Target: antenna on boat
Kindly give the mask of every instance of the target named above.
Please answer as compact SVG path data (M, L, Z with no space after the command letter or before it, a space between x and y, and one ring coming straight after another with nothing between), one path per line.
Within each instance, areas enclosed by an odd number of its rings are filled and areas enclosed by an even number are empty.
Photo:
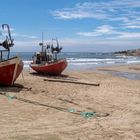
M42 52L43 52L44 40L44 33L42 31Z
M59 43L57 38L53 38L52 40L51 51L54 55L56 60L57 60L57 55L61 50L63 48L59 46ZM53 42L54 44L54 40L56 43L56 47L54 47Z
M8 41L6 43L8 44L3 44L3 48L4 47L9 50L11 46L12 47L14 45L13 41L15 40L11 38L10 28L8 24L2 24L2 29L4 29L6 27L8 31L8 36L6 36L6 40L4 41Z
M41 46L42 46L42 51L43 53L44 41L44 33L42 31L42 42L38 44Z
M11 38L10 28L8 24L2 24L2 29L5 30L3 29L7 28L8 35L6 35L6 39L1 43L0 42L0 46L3 46L6 50L7 52L8 50L8 57L9 59L10 51L10 46L11 48L14 44L13 41L15 40ZM2 50L1 52L1 60L2 58Z

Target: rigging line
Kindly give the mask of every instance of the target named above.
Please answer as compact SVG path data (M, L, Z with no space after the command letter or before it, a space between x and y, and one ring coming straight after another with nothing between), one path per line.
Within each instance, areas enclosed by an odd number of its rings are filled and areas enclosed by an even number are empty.
M11 96L4 92L0 92L0 95L3 95L11 99L17 99L17 100L32 104L46 107L52 108L60 111L67 112L77 115L78 115L82 116L81 115L85 118L87 119L87 118L95 116L93 117L106 117L110 115L107 113L101 114L103 113L99 114L101 113L91 112L85 112L77 110L73 111L73 108L72 110L65 108L57 106L49 105L50 104L45 104L34 101L33 101L26 99L20 97L14 96L11 97Z
M12 99L16 99L20 101L21 101L32 104L36 105L43 106L51 108L65 112L68 112L68 110L69 109L60 107L47 104L40 103L35 101L33 101L26 99L15 96L12 96ZM8 95L8 94L4 92L0 92L0 95L4 95L4 96L8 97L11 95ZM72 112L70 113L80 115L80 112L82 111L77 111L79 112Z

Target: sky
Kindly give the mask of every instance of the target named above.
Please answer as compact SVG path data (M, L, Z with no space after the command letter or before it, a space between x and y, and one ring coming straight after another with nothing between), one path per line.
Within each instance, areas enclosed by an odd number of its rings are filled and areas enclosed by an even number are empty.
M44 34L44 42L51 43L51 39L57 37L61 46L63 46L63 52L108 52L140 48L140 0L77 0L0 0L0 25L6 23L10 25L11 30L12 38L14 38L14 46L11 51L22 52L31 52L40 50L39 43L41 40L42 31ZM2 31L4 37L6 31ZM0 36L0 41L2 41L2 36Z

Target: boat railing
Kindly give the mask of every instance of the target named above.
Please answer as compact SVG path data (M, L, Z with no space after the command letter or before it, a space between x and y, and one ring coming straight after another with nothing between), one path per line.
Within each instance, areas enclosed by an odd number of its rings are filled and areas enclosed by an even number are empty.
M0 50L0 61L3 61L5 57L4 52L7 52L8 54L6 59L9 59L9 51L7 50Z

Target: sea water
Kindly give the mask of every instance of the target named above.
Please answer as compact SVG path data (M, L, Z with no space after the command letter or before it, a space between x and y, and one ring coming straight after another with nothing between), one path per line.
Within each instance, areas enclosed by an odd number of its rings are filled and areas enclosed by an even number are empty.
M113 53L101 53L83 52L63 52L58 55L58 58L66 58L68 62L68 65L67 70L92 70L98 67L107 66L123 65L128 64L140 63L140 57L132 56L128 56L116 55ZM12 56L17 55L21 57L24 63L24 68L28 68L30 63L32 62L32 57L34 53L35 52L11 52L10 56Z
M58 58L66 58L68 62L68 68L67 66L66 71L69 70L76 70L80 71L85 70L94 70L98 67L109 66L113 66L131 64L136 64L140 63L140 57L132 56L115 55L114 53L104 53L82 52L63 52L58 55ZM24 63L24 68L27 69L29 68L29 65L32 61L32 57L34 53L35 52L11 52L10 56L14 56L17 55L21 57ZM136 80L140 80L140 74L136 73L119 72L113 71L104 71L104 73L108 73L113 75L115 76L119 76L127 78L133 80L138 79Z

